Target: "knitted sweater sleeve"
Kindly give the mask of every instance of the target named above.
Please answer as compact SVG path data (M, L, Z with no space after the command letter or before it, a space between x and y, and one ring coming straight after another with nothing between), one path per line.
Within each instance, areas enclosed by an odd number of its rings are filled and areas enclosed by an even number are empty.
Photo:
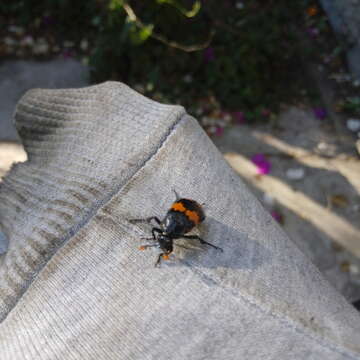
M0 185L0 225L10 244L0 267L0 347L2 360L47 359L175 359L213 360L250 359L360 359L360 318L356 311L328 283L275 223L225 161L195 120L180 106L163 105L146 98L120 83L109 82L81 89L49 90L34 89L25 94L18 104L15 115L17 128L28 155L28 162L15 165ZM205 240L223 248L224 252L188 240L185 248L176 247L170 260L154 268L158 250L137 251L142 237L148 237L152 229L145 224L133 223L129 219L153 216L163 217L174 199L174 189L182 196L205 204L206 219L197 230Z

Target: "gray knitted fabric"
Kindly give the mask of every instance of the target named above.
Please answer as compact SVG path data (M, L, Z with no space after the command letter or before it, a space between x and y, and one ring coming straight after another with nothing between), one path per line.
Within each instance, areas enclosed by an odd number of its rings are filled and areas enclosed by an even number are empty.
M0 186L0 225L10 241L0 269L0 360L53 359L197 359L331 359L360 359L360 316L328 283L272 220L225 161L195 120L180 107L159 104L142 96L120 83L109 82L95 86L79 89L29 91L20 101L15 114L17 127L30 161L15 166ZM174 199L173 188L181 195L204 203L207 218L199 230L206 240L224 248L224 253L189 241L190 249L176 248L175 255L159 268L153 267L159 250L138 251L140 237L149 236L151 228L145 224L131 224L128 219L157 215L162 218Z

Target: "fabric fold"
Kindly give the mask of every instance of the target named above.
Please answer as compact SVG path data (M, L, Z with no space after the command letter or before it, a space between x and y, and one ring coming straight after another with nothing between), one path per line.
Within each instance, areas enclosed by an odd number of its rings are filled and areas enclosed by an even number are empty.
M18 103L15 114L16 126L28 156L28 161L14 166L9 175L4 178L0 190L0 226L8 238L9 246L3 265L0 269L0 318L4 318L33 278L56 250L85 224L97 209L111 197L141 166L156 150L184 114L184 109L179 106L164 105L153 101L135 92L124 84L113 82L108 82L85 88L56 90L34 89L27 92Z
M36 90L28 93L19 103L16 115L18 127L30 156L29 162L17 165L5 179L0 192L1 222L10 240L9 249L0 270L0 292L1 306L0 343L5 360L23 359L22 354L41 359L130 359L189 360L250 359L360 359L359 335L360 331L360 316L329 283L283 232L226 162L196 121L180 107L163 105L148 100L121 84L106 83L97 86L76 90ZM153 216L163 217L174 199L173 191L204 204L206 219L196 231L209 242L223 248L223 253L194 242L179 242L188 249L177 247L170 260L155 269L156 249L139 252L140 238L151 236L151 226L135 224L128 220ZM59 127L47 126L55 119Z

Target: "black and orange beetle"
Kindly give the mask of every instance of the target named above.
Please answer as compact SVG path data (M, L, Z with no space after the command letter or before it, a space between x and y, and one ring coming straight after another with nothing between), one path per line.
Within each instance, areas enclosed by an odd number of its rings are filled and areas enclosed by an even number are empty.
M157 242L157 244L144 245L139 248L141 250L151 247L158 247L163 251L159 255L155 266L159 265L162 259L167 261L173 250L174 240L181 238L198 240L201 244L205 244L223 252L223 249L212 244L204 240L197 235L185 235L205 219L205 214L200 204L195 201L190 199L180 198L174 190L176 196L176 200L169 209L164 219L161 222L158 217L154 216L143 219L133 219L129 221L133 223L140 222L148 222L155 221L159 227L152 227L152 238L144 238L147 240L153 240Z

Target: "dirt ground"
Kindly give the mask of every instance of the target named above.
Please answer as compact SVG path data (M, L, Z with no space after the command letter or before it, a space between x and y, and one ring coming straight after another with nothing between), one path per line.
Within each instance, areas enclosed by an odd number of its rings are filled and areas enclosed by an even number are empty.
M214 139L216 144L224 154L226 159L246 182L264 205L282 225L284 230L303 252L312 260L335 287L351 302L360 298L360 231L359 227L360 211L360 161L355 151L351 151L352 137L338 136L330 121L322 121L316 118L310 110L292 107L281 112L276 125L241 125L227 129L222 137ZM271 166L270 173L263 175L259 175L256 167L250 159L256 154L263 154Z

